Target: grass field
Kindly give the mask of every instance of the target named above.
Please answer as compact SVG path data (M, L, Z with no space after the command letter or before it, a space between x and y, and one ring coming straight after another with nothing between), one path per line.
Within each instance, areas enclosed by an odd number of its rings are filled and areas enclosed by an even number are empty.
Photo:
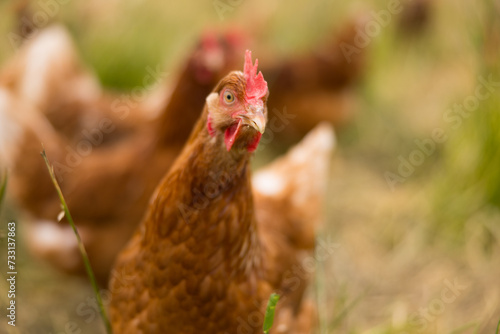
M338 150L333 158L326 205L327 223L318 236L318 245L329 243L335 246L328 256L316 262L316 282L309 293L317 299L321 321L318 333L436 333L440 334L477 333L495 334L500 317L500 113L500 7L491 0L432 1L430 22L424 30L414 35L401 35L398 14L393 15L368 42L369 64L364 79L356 89L357 119L352 125L338 132ZM280 54L298 52L314 45L357 11L379 12L388 8L387 2L370 0L341 4L325 1L243 1L220 16L211 0L176 2L128 0L100 2L72 0L60 5L53 19L68 25L83 58L107 88L126 91L140 84L146 67L161 64L172 74L197 34L206 27L240 25L243 29L259 22L258 44ZM24 333L105 333L90 285L86 279L64 276L30 255L23 240L23 217L8 199L3 206L0 234L5 237L7 220L15 219L20 230L18 237L17 327L9 327L2 318L0 332ZM4 61L16 53L7 36L13 30L12 4L1 2L0 10L0 60ZM276 154L268 148L255 158L259 166ZM0 303L3 308L7 300L7 282L0 280ZM479 99L476 90L489 80L491 85L481 90L491 94ZM469 108L463 114L453 110L455 103ZM3 275L6 257L0 256L0 265ZM6 249L6 241L2 237L0 249Z

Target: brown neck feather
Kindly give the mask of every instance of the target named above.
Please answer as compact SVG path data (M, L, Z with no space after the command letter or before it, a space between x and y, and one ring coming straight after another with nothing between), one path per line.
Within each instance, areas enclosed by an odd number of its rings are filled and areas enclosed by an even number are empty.
M202 253L209 257L203 260L213 264L208 266L206 270L215 270L211 267L225 268L230 276L244 273L248 274L248 270L255 270L259 263L259 250L254 211L249 162L250 152L226 152L222 137L215 140L208 134L206 127L207 112L206 108L196 125L183 151L156 191L146 221L146 239L152 239L161 244L163 240L170 240L174 237L180 239L173 242L185 242L193 253ZM190 245L190 239L195 241Z

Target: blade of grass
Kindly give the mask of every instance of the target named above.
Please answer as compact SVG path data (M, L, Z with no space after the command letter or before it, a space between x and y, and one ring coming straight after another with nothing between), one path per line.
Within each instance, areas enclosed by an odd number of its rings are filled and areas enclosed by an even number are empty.
M99 310L104 323L108 334L112 333L111 326L105 310L95 277L89 261L88 256L82 241L73 220L59 185L56 179L53 168L48 159L44 149L41 153L44 160L55 188L57 192L65 215L76 236L79 249L82 256L86 271L89 278L91 282L92 287L96 296L97 302L99 306Z
M367 290L366 288L365 292L360 293L357 297L352 300L349 304L342 309L331 322L329 325L330 330L332 330L340 325L342 321L357 304L364 298L367 293L368 288Z
M480 324L474 321L467 323L451 331L450 334L459 334L464 332L474 327L476 327L476 333L478 328L480 328Z
M8 179L8 173L6 170L3 176L0 187L0 210L1 210L5 196L7 183Z
M265 317L263 326L263 330L264 334L268 334L273 324L274 320L275 313L275 309L280 297L279 294L273 293L272 293L269 299L265 314Z
M497 325L496 332L496 334L499 334L500 328L500 319Z

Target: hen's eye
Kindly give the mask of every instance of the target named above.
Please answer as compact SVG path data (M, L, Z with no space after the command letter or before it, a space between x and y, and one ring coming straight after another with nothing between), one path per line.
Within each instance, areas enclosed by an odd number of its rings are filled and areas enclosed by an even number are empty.
M232 104L235 100L234 94L227 90L224 93L224 100L226 104Z

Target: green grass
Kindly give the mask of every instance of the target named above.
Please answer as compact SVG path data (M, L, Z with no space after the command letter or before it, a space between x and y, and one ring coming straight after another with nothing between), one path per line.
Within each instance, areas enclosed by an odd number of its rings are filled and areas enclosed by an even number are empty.
M266 309L264 321L263 326L263 333L265 334L269 334L269 332L273 325L275 314L275 312L276 306L280 298L279 294L273 293L270 296Z
M0 186L0 213L1 211L4 200L6 192L7 185L8 179L8 175L7 171L4 171L1 181Z
M56 178L53 167L50 163L46 155L45 150L41 153L50 175L52 181L59 197L64 214L61 218L65 216L74 232L82 258L84 262L86 271L90 281L96 297L99 308L99 311L107 332L108 334L112 333L111 325L106 313L106 312L95 276L91 267L89 259L83 243L80 236L72 217Z
M476 109L470 112L470 117L463 118L461 124L455 129L448 129L451 137L444 145L441 163L433 181L436 185L433 197L434 217L437 232L441 232L453 238L450 238L461 243L465 238L465 226L474 216L486 211L500 210L500 173L498 169L500 158L498 151L500 144L500 115L499 111L500 101L500 88L496 87L494 92L486 99L481 101ZM497 60L500 55L500 47L495 39L497 37L499 8L494 6L493 1L489 0L469 7L462 5L472 14L466 18L468 28L464 32L464 38L472 47L470 51L475 64L476 77L482 77L486 79L491 76L495 82L500 81L500 67ZM468 96L473 96L477 86L481 85L480 81L476 79L466 96L462 96L452 102L462 104Z

